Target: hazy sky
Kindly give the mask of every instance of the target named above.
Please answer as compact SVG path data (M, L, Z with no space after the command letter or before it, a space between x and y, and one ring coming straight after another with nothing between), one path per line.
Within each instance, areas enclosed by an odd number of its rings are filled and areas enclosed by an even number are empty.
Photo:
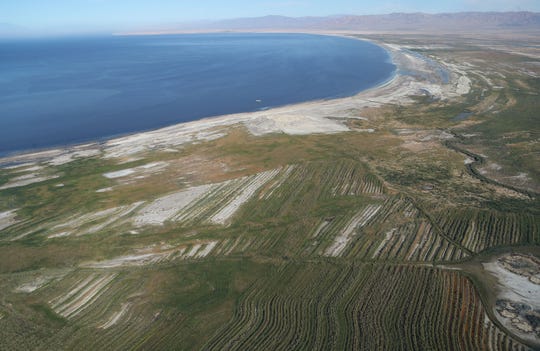
M215 19L269 15L304 16L319 16L339 14L378 14L396 12L431 12L484 11L533 11L540 12L540 0L390 0L368 1L358 0L195 0L0 0L0 22L23 27L33 30L59 31L115 30L206 19Z

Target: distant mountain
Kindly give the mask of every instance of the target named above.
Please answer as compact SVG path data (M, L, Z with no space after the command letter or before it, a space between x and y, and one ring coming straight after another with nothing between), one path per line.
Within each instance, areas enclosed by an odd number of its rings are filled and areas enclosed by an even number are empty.
M429 14L421 13L397 13L385 15L368 15L364 16L344 15L324 17L302 17L296 18L281 16L269 16L253 18L240 18L206 23L204 29L235 30L347 30L370 31L421 31L432 30L459 31L482 30L511 29L540 29L540 13L526 12L465 12L463 13Z

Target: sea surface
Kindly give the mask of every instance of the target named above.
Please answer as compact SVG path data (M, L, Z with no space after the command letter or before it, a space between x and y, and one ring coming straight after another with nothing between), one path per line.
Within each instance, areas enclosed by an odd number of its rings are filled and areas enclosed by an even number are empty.
M21 151L106 139L111 137L219 115L253 111L300 102L349 96L387 81L392 77L396 69L385 49L368 42L338 37L300 34L195 34L191 35L139 36L0 41L0 155Z

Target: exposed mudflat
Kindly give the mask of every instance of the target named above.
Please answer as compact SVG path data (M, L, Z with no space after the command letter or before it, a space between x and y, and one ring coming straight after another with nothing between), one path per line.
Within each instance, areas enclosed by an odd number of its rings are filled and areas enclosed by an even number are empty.
M495 315L507 328L517 335L540 345L540 280L538 279L540 271L540 265L537 258L521 255L508 255L499 258L491 262L483 264L485 270L491 274L498 280L497 292L497 303L495 307Z

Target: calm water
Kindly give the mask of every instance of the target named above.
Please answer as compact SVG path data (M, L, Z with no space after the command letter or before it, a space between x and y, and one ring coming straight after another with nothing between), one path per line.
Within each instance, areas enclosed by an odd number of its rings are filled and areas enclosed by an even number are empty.
M388 80L393 75L395 68L384 49L370 43L335 37L289 34L198 34L167 36L90 38L0 42L0 154L102 139L116 135L155 128L216 115L253 111L265 108L318 99L349 96Z

